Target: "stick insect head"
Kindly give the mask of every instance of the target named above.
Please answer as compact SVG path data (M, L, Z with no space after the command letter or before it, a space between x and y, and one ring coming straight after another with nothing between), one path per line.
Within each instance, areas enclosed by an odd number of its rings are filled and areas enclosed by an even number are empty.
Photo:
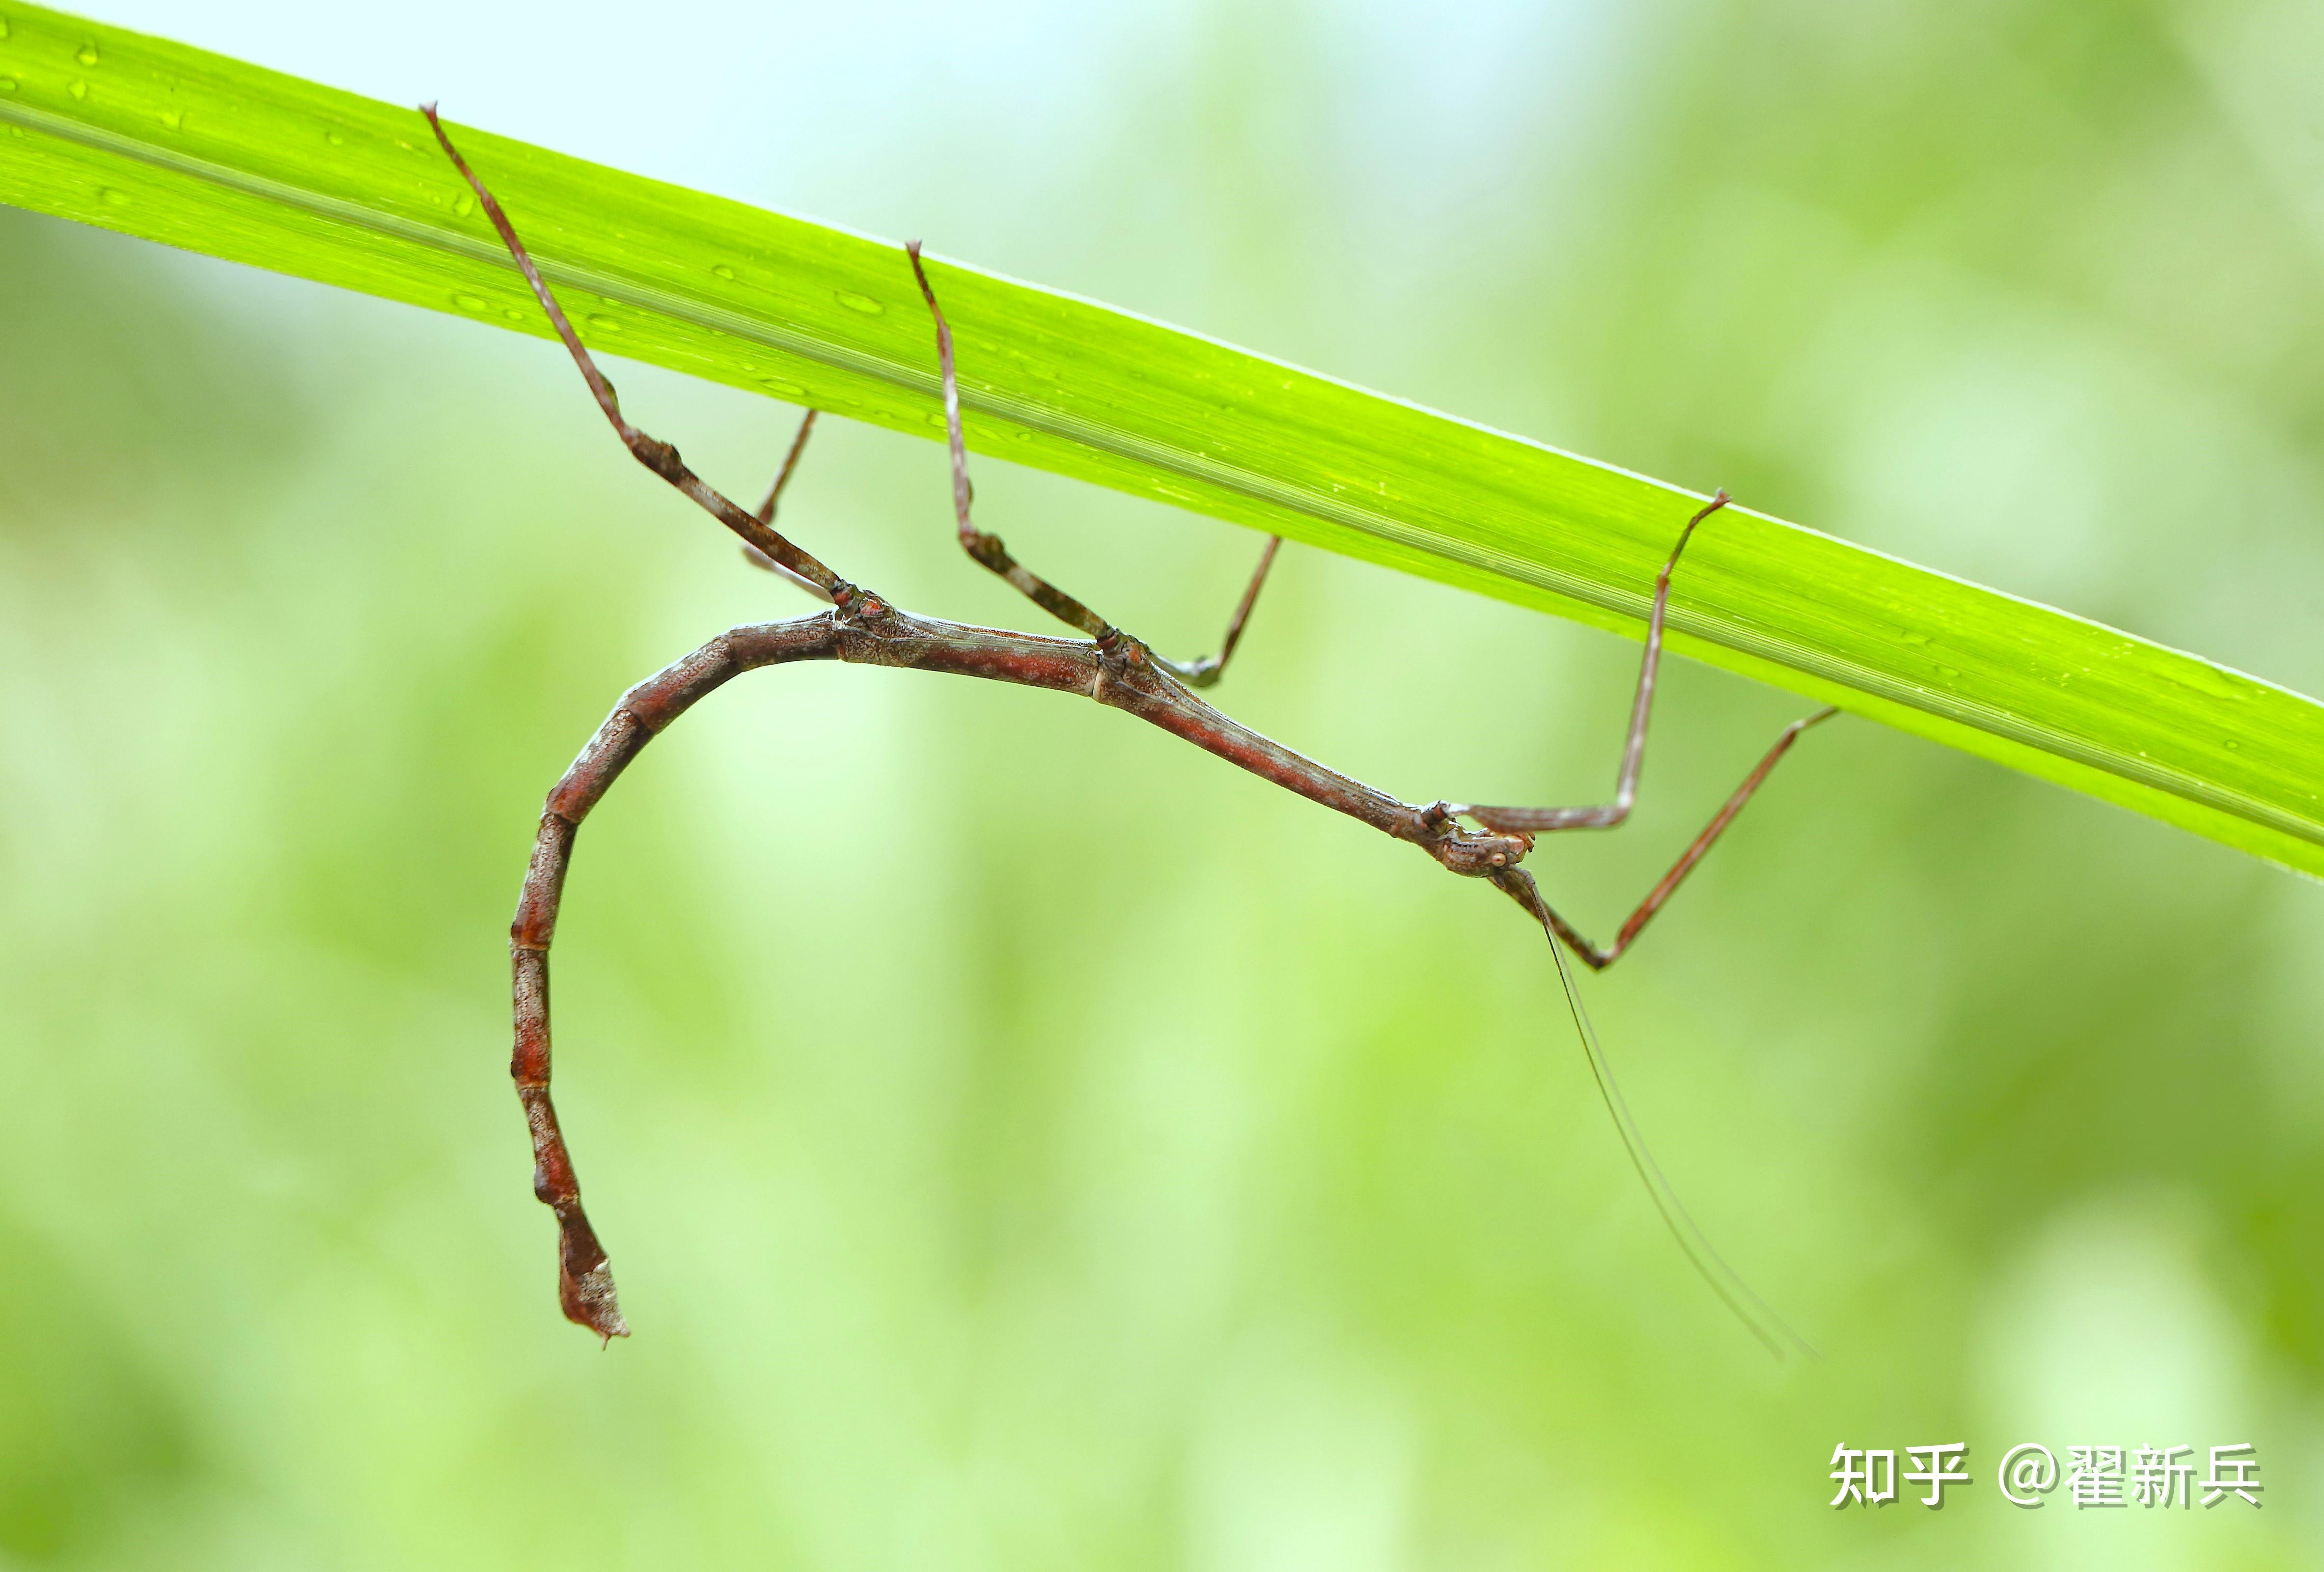
M1455 832L1430 848L1445 869L1463 876L1489 878L1516 867L1533 848L1535 837L1526 833L1481 832Z

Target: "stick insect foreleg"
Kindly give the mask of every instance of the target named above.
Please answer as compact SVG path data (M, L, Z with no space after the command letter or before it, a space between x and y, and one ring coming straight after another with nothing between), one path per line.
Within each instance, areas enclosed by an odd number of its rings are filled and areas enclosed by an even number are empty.
M1536 808L1460 804L1445 806L1448 813L1466 817L1489 828L1515 833L1536 834L1579 828L1610 828L1624 823L1633 809L1662 651L1668 597L1673 573L1694 530L1706 518L1728 504L1729 495L1722 489L1688 520L1655 580L1645 647L1614 797L1605 803L1575 807Z
M1836 708L1829 707L1790 724L1722 807L1624 922L1612 945L1601 948L1584 937L1546 902L1528 871L1517 867L1494 874L1492 881L1545 927L1553 940L1561 940L1592 970L1603 970L1621 956L1685 879L1804 731L1839 714Z
M1696 526L1729 503L1728 494L1722 489L1687 521L1655 580L1645 646L1614 796L1605 803L1575 807L1532 808L1441 803L1435 810L1448 817L1464 817L1494 831L1528 836L1575 829L1612 828L1625 823L1634 808L1663 647L1669 594L1674 572ZM1493 881L1595 971L1602 969L1620 956L1684 880L1803 731L1838 713L1828 708L1791 724L1705 828L1626 920L1612 946L1601 948L1586 939L1545 902L1530 874L1515 868L1495 874Z

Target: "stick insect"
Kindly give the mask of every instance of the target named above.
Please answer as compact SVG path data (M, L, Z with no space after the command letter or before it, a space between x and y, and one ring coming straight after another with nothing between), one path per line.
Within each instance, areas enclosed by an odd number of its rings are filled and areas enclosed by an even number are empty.
M958 543L968 556L1086 638L1073 640L955 624L912 615L842 577L772 527L777 506L812 433L815 411L807 413L760 508L749 513L700 478L671 446L632 425L492 191L457 151L430 103L421 108L445 153L475 195L609 423L632 456L739 537L748 558L828 604L829 610L800 619L733 627L627 691L548 797L511 932L514 1039L511 1070L531 1135L536 1197L553 1210L559 1228L558 1299L566 1318L609 1340L628 1335L606 1254L585 1212L572 1161L551 1101L548 957L578 826L645 745L708 693L746 671L802 661L835 661L963 675L1079 695L1130 714L1286 790L1417 847L1453 874L1487 881L1543 928L1597 1084L1648 1194L1690 1262L1732 1313L1778 1357L1784 1342L1812 1351L1716 1253L1655 1161L1626 1104L1582 1004L1565 950L1596 971L1622 957L1805 731L1838 712L1829 708L1791 723L1604 948L1593 943L1549 904L1522 862L1541 834L1620 827L1635 804L1673 576L1692 533L1729 501L1722 490L1686 520L1655 582L1647 633L1612 799L1600 804L1556 808L1406 802L1296 753L1226 716L1195 695L1223 676L1277 555L1281 539L1270 536L1215 654L1184 662L1164 656L1018 562L999 538L974 524L952 336L916 240L903 249L932 322L939 368Z

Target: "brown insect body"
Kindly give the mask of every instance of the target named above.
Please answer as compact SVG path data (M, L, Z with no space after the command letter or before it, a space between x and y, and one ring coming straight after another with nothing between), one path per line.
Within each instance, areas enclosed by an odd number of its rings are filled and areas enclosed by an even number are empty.
M648 743L699 699L742 672L798 661L828 660L965 676L1082 695L1135 716L1267 781L1421 848L1452 874L1489 881L1585 964L1602 969L1626 950L1803 731L1834 711L1794 721L1624 924L1611 947L1596 947L1551 908L1521 863L1541 833L1621 825L1635 801L1673 572L1694 528L1728 502L1721 491L1688 520L1655 582L1645 650L1614 798L1606 803L1559 809L1409 803L1325 767L1222 714L1190 690L1215 683L1232 654L1281 542L1271 537L1215 655L1184 663L1165 658L1018 563L999 538L973 525L951 335L915 241L905 249L934 323L951 457L958 541L966 554L1089 638L1070 640L962 624L912 615L845 580L771 527L777 502L803 450L816 415L807 413L760 510L748 513L687 468L675 447L641 431L622 417L615 391L578 339L498 202L461 157L429 105L422 111L522 272L608 421L635 458L739 536L750 559L830 603L832 609L806 618L733 628L628 691L548 797L511 933L514 1032L512 1070L534 1147L535 1192L559 1225L559 1301L567 1317L606 1339L627 1336L605 1253L582 1207L577 1179L552 1105L548 953L579 824ZM1560 975L1602 1093L1659 1211L1711 1287L1772 1351L1776 1341L1745 1306L1799 1342L1711 1250L1645 1150L1559 955Z

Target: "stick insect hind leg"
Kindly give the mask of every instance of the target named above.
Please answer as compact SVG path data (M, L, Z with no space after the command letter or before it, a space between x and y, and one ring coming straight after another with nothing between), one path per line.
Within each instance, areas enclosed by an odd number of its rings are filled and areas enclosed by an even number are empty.
M915 239L905 245L912 271L934 323L952 473L953 495L958 541L964 552L1056 617L1108 646L1124 635L1084 604L1028 570L1009 553L1000 537L979 530L972 521L973 489L968 475L953 336L922 260L920 243ZM1270 535L1243 595L1231 615L1218 652L1183 663L1148 651L1156 664L1189 687L1205 689L1216 684L1234 652L1279 548L1282 538Z
M854 604L861 591L771 528L773 492L764 509L766 519L747 512L704 481L684 463L676 447L643 432L624 418L614 389L581 341L496 199L458 153L430 103L420 106L440 146L473 191L583 377L598 407L632 457L706 512L788 577L843 610ZM788 461L774 490L778 493L790 468ZM790 457L795 460L804 430Z

